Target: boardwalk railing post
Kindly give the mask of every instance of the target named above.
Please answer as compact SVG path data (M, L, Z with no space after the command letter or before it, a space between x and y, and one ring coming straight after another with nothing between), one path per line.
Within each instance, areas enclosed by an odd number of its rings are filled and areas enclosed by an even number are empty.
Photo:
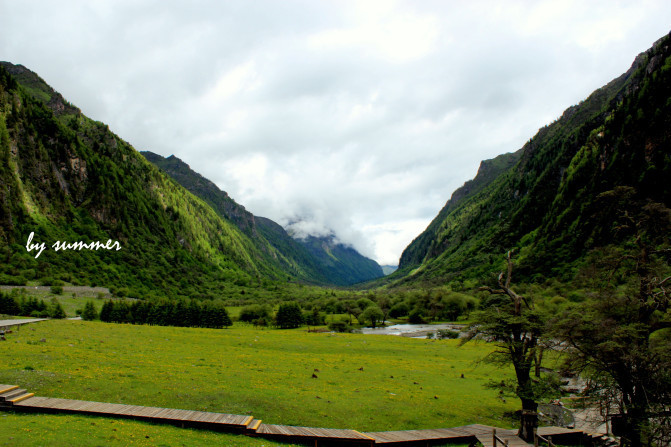
M539 446L537 430L537 427L534 427L533 432L534 443L534 447L538 447Z
M492 443L493 447L496 447L497 443L496 434L496 429L493 429L492 439Z
M554 447L554 444L552 440L552 436L548 436L548 443L549 447Z

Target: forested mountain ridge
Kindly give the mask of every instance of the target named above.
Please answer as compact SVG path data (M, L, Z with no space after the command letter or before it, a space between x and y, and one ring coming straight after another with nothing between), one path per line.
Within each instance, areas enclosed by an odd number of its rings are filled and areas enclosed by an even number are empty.
M558 120L540 130L514 155L520 159L477 189L451 199L433 222L403 253L399 270L390 279L405 283L419 282L438 283L458 278L481 277L497 267L503 253L512 248L519 252L517 274L529 278L535 275L570 278L577 263L591 248L624 241L617 230L616 205L604 206L605 198L626 187L630 199L643 203L651 201L671 205L671 103L671 45L667 35L645 52L639 55L627 72L594 92L580 104L568 108Z
M102 123L91 120L67 102L34 73L22 66L3 62L0 66L0 226L1 253L0 282L20 284L28 280L50 281L62 280L74 283L106 285L136 295L182 295L207 297L224 296L267 279L286 278L286 273L262 260L262 254L236 226L221 218L204 202L187 191L144 159L132 146L113 133ZM57 252L49 248L56 241L108 241L120 241L121 250ZM47 248L38 258L25 245L30 232L35 232L34 242L45 242Z
M301 280L319 284L328 284L344 286L377 278L384 274L376 262L363 256L352 248L336 242L334 238L317 238L312 236L302 239L294 239L278 224L267 218L255 216L233 200L226 192L221 190L212 182L191 169L189 165L173 155L166 158L148 151L142 151L142 155L173 178L188 190L212 206L219 215L235 224L248 236L261 252L266 254L266 262L279 264L279 267Z
M232 199L226 192L221 190L212 182L191 169L189 165L180 159L172 155L167 158L149 151L139 152L150 162L158 167L188 190L208 203L221 216L232 222L246 234L251 237L255 236L257 233L254 215Z
M455 191L445 205L423 233L413 240L409 246L403 251L399 263L399 268L405 268L419 265L428 256L434 256L441 250L436 244L436 236L441 224L450 213L461 205L464 201L480 192L499 176L503 172L509 169L519 161L522 150L516 151L518 152L499 155L493 159L482 161L475 177L467 182Z

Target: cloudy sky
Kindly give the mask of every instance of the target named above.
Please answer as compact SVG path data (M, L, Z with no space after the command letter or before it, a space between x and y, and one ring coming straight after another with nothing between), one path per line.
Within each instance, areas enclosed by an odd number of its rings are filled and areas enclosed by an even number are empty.
M201 1L68 1L0 0L0 58L32 69L91 118L104 122L137 149L178 156L255 214L271 218L284 225L294 221L295 230L318 234L332 229L340 239L383 264L396 264L404 247L425 228L457 187L474 176L481 160L519 149L539 128L560 116L563 110L628 69L635 56L671 30L671 4L667 1L574 0L526 1L261 0Z

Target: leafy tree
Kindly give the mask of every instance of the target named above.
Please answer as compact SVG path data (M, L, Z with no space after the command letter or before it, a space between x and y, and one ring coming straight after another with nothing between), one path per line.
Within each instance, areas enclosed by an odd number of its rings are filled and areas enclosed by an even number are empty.
M604 248L593 252L594 267L589 270L594 273L593 281L599 291L585 305L566 312L555 324L556 335L570 346L568 366L589 378L594 385L594 396L608 407L614 407L620 414L614 427L622 436L623 444L636 447L644 445L667 445L671 443L670 414L671 396L671 293L667 289L671 282L670 256L671 210L658 203L638 201L623 190L603 194L603 209L611 209L618 217L609 220L616 223L617 232L629 234L631 243L623 248Z
M362 312L361 317L362 320L371 322L371 325L374 329L376 326L378 321L382 321L384 317L384 313L377 305L373 305L368 307Z
M401 302L392 306L392 307L389 314L392 318L397 318L407 316L409 312L409 307L406 302Z
M303 315L300 306L295 302L284 302L286 303L281 303L275 317L276 326L283 329L294 328L300 327L303 323Z
M511 391L521 400L522 410L518 435L527 442L534 442L534 432L538 425L537 407L539 399L547 394L547 387L533 379L531 372L540 351L539 342L544 334L545 324L543 315L535 309L532 300L516 293L511 287L513 264L510 251L507 257L507 275L501 272L497 279L498 289L485 286L481 288L498 298L490 301L490 306L474 315L474 321L464 343L482 334L496 344L496 350L488 357L488 361L514 367L517 383L513 385L503 382L503 387Z
M83 312L81 314L82 319L87 320L94 320L98 318L98 314L96 310L92 301L87 301L84 308Z
M312 310L303 314L304 319L305 323L309 325L316 326L324 324L324 314L319 312L319 308L315 306Z
M385 295L381 295L383 296L378 297L377 301L380 308L383 314L382 321L383 325L386 321L390 313L392 305L391 299L387 296Z
M343 306L346 312L349 316L349 325L353 324L352 323L352 317L359 319L359 317L362 312L361 308L357 305L356 301L350 299L343 302Z

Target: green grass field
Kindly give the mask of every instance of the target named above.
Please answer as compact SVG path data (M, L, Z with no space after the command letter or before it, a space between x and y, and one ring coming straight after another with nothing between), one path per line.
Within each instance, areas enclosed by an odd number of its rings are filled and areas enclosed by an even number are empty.
M138 421L77 415L51 414L26 414L10 412L0 412L0 447L43 446L116 446L120 447L131 446L145 446L150 447L175 446L262 447L282 446L288 447L293 444L281 444L261 439L210 431L176 427L168 425L147 423Z
M27 326L9 335L0 352L0 383L15 384L43 396L253 415L267 423L354 429L368 431L447 427L476 423L510 427L515 423L504 415L517 409L519 402L499 399L497 391L482 387L487 382L509 376L511 371L502 371L489 364L478 363L492 348L485 343L473 343L459 348L454 340L431 340L352 334L308 333L304 329L294 330L257 329L240 323L223 330L110 324L98 322L52 320Z

